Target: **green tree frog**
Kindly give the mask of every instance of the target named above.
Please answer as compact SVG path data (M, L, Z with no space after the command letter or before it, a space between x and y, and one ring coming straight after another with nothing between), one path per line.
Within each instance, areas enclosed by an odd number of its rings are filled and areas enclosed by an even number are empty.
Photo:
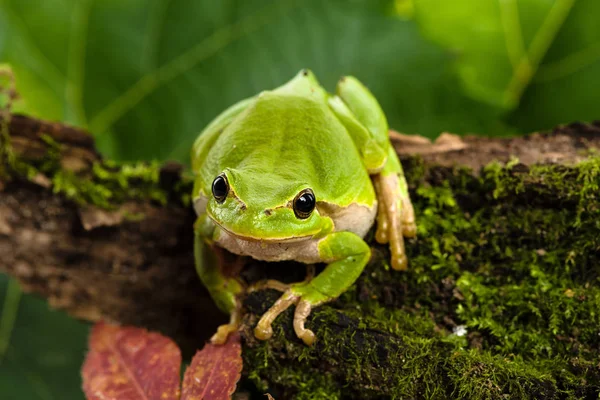
M267 281L261 286L279 289L283 294L261 318L253 331L257 339L267 340L272 334L271 324L279 314L292 305L296 306L293 327L298 337L310 346L315 340L315 334L304 325L312 308L337 298L355 282L370 259L370 248L363 238L377 220L376 241L390 244L392 268L403 271L407 266L403 237L416 235L415 217L401 165L389 139L386 117L374 96L354 77L344 77L338 83L335 95L326 93L310 70L304 70L285 85L239 102L223 112L205 128L193 145L192 166L195 177L193 200L198 219L195 224L195 257L198 274L219 308L231 315L230 323L220 327L212 338L213 343L223 343L240 324L240 296L247 288L234 275L226 271L219 255L219 249L265 261L295 260L306 264L327 263L325 269L316 277L288 285L275 281Z

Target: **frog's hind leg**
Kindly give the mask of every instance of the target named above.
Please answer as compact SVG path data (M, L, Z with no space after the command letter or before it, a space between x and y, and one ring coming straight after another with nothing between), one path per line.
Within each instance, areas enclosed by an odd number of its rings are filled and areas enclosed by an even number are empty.
M413 207L408 193L407 186L402 167L395 151L389 140L387 120L378 102L368 89L353 77L345 77L338 83L337 96L330 101L330 105L348 130L361 152L365 165L372 176L379 204L378 209L376 240L380 243L389 243L392 256L392 268L400 270L407 269L407 260L404 247L404 237L413 237L417 234Z

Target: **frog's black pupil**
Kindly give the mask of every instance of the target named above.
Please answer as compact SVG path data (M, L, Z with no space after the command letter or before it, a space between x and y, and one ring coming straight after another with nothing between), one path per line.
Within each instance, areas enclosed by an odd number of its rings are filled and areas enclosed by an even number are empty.
M219 175L214 180L212 185L212 189L213 195L217 201L222 202L227 196L229 190L227 181L225 177Z
M313 193L308 191L297 197L294 206L296 213L299 217L306 218L308 217L315 207L316 203L315 197Z

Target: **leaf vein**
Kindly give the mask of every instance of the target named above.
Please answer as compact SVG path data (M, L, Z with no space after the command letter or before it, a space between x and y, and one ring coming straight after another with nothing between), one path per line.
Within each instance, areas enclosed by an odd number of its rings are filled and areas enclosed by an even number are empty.
M593 44L593 45L564 57L563 59L547 64L541 66L538 71L534 79L534 82L546 82L559 79L574 73L592 64L600 59L600 42Z
M15 43L20 43L35 56L31 58L38 61L37 65L32 65L23 60L22 66L27 65L27 68L36 74L40 78L59 96L61 92L59 82L65 81L66 77L54 63L48 59L32 39L27 27L23 20L11 8L8 1L2 1L2 7L9 21L11 21L10 25L18 32L18 39Z
M72 14L72 26L70 30L68 59L67 72L67 78L65 88L65 118L67 122L71 122L77 125L85 126L86 122L86 115L83 102L86 53L86 42L89 24L89 18L93 2L93 0L83 0L75 3Z
M518 66L513 70L513 74L504 92L504 104L510 108L514 108L518 103L525 89L529 84L534 76L542 60L570 12L576 0L556 0L540 27L537 31L526 54L522 58Z
M156 69L158 62L158 57L163 29L166 18L167 11L170 4L171 0L155 0L149 12L144 43L142 52L141 63L142 68L149 71Z
M148 394L145 392L138 382L137 378L125 360L123 354L113 341L109 340L106 343L107 347L114 353L119 363L123 368L125 372L129 377L131 382L132 382L134 387L139 394L141 394L141 399L149 400Z
M236 23L227 25L217 30L211 35L176 58L142 77L128 89L110 103L94 117L90 123L90 130L96 134L100 134L107 131L115 122L159 87L187 71L215 54L226 46L265 25L273 18L281 12L288 9L296 0L277 1L275 6L271 3L263 8L258 12L247 17Z
M516 0L499 0L500 12L500 17L503 28L505 43L509 59L513 67L513 70L517 68L525 54L525 45L522 33Z

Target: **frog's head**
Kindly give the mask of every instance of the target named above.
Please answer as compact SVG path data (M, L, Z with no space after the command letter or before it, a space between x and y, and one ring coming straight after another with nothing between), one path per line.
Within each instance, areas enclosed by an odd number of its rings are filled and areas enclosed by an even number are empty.
M308 183L299 183L283 173L253 173L247 170L237 170L228 168L214 178L211 187L211 192L206 205L207 215L219 226L231 234L245 239L271 241L290 241L306 239L330 232L333 228L332 219L321 216L317 208L318 194Z

